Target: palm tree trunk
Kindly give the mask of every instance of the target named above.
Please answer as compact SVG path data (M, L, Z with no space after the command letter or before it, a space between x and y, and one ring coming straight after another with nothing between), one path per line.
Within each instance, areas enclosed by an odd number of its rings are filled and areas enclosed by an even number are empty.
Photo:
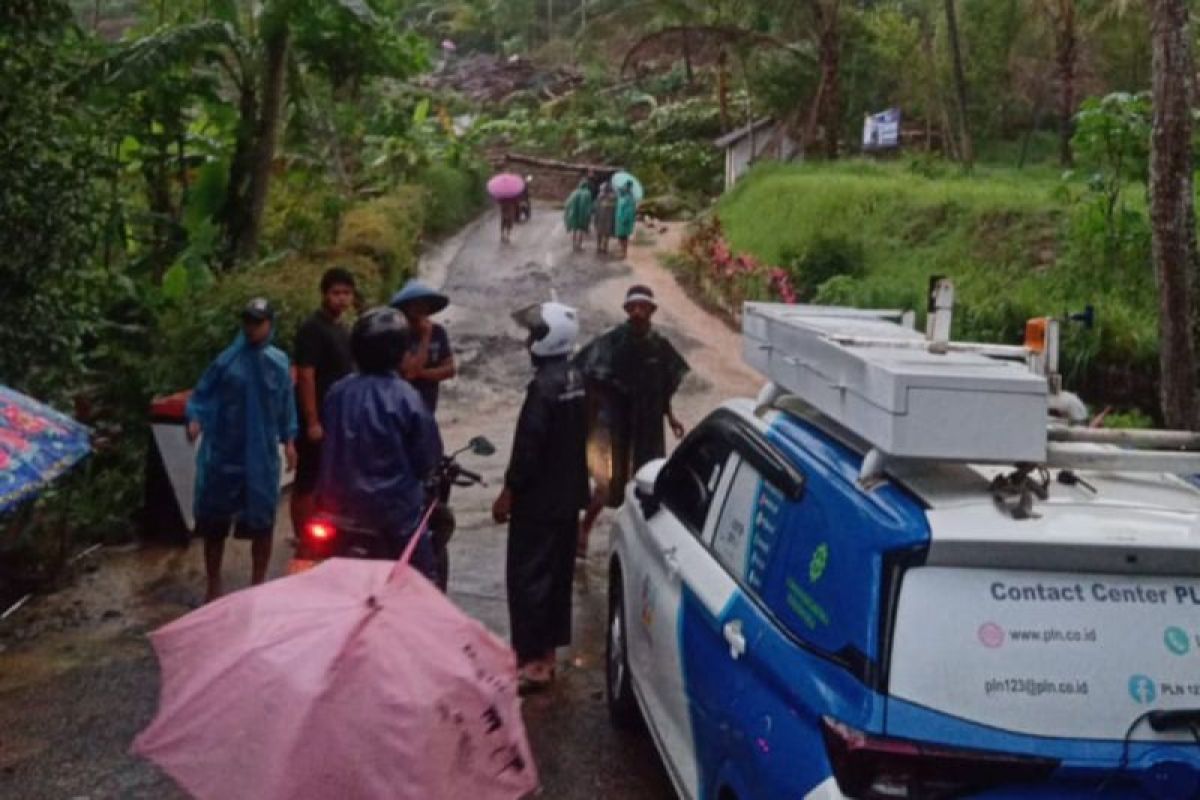
M1191 109L1194 92L1194 71L1187 0L1150 0L1153 77L1152 82L1153 117L1150 168L1150 213L1152 229L1152 256L1159 293L1160 370L1160 392L1164 420L1172 427L1193 428L1197 425L1196 378L1196 358L1193 325L1193 278L1196 268Z
M959 148L964 164L969 167L973 165L974 157L973 143L970 131L967 110L967 87L961 51L955 6L955 0L945 0L945 10L947 22L947 32L952 58L959 122Z
M1077 41L1075 21L1075 0L1060 0L1060 14L1056 34L1057 63L1060 83L1059 114L1060 164L1064 167L1070 167L1073 162L1071 143L1073 131L1073 117L1075 101L1075 76L1077 56Z
M260 112L255 138L255 147L248 191L246 223L234 250L238 259L253 258L257 252L261 223L266 203L285 97L288 53L290 45L290 29L285 25L281 25L266 41Z

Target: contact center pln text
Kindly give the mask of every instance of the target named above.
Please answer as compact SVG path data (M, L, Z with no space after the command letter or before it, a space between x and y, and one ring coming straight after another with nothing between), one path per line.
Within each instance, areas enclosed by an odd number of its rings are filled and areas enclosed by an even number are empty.
M1012 602L1089 603L1165 605L1172 602L1177 605L1200 605L1200 587L1190 585L1160 586L1147 586L1135 584L1112 584L1103 582L1079 583L1010 583L995 581L990 584L990 594L995 601Z

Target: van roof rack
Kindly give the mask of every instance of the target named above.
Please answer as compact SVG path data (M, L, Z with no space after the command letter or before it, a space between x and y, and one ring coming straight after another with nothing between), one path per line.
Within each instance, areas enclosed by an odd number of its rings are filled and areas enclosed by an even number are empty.
M950 336L955 286L946 278L931 279L926 331L917 332L912 311L857 309L825 306L746 303L743 316L744 360L769 380L758 401L772 407L785 395L794 395L869 445L860 477L866 483L881 478L889 461L903 459L1117 471L1200 473L1200 434L1188 431L1138 431L1089 428L1087 408L1077 396L1063 390L1058 368L1060 321L1051 317L1030 320L1021 346L953 341Z

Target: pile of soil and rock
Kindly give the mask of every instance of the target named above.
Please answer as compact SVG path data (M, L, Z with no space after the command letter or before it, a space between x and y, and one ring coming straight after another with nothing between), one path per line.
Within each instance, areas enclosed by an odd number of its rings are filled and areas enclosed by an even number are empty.
M502 103L518 92L526 92L543 99L558 97L582 84L583 76L578 71L565 67L543 68L528 59L519 56L503 57L486 53L475 53L470 55L454 56L445 62L439 70L425 79L424 83L428 88L438 91L455 91L473 102L487 104Z

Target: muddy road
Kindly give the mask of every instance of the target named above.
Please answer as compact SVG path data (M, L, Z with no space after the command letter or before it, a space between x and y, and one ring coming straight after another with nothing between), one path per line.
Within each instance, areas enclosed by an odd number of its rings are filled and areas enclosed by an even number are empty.
M657 322L694 367L675 405L685 423L694 424L722 398L756 391L757 378L741 364L739 337L690 302L654 256L675 244L677 230L640 233L626 263L572 252L557 209L540 208L529 223L518 227L513 243L501 246L494 214L429 252L421 265L425 279L449 293L453 302L444 319L460 363L460 377L444 389L439 417L447 447L457 447L478 433L493 439L500 453L488 459L465 456L462 463L486 476L489 487L458 491L453 501L460 527L451 546L451 596L502 637L509 633L504 588L504 530L490 523L490 504L500 484L520 399L531 370L517 329L508 316L518 308L556 296L581 309L585 336L596 334L620 320L623 292L633 281L652 285L662 306ZM155 713L159 674L144 634L198 605L202 591L201 555L195 545L189 550L134 548L101 551L80 563L76 583L55 595L37 598L0 625L0 798L63 800L110 798L173 798L182 796L158 770L127 755L128 743ZM525 715L547 798L665 799L674 796L652 744L644 735L617 734L609 727L604 702L607 519L602 518L575 584L575 645L561 653L560 679L554 690L526 701ZM230 590L244 585L249 575L248 554L235 543L227 556L226 579ZM283 574L288 567L290 526L281 508L272 574Z

